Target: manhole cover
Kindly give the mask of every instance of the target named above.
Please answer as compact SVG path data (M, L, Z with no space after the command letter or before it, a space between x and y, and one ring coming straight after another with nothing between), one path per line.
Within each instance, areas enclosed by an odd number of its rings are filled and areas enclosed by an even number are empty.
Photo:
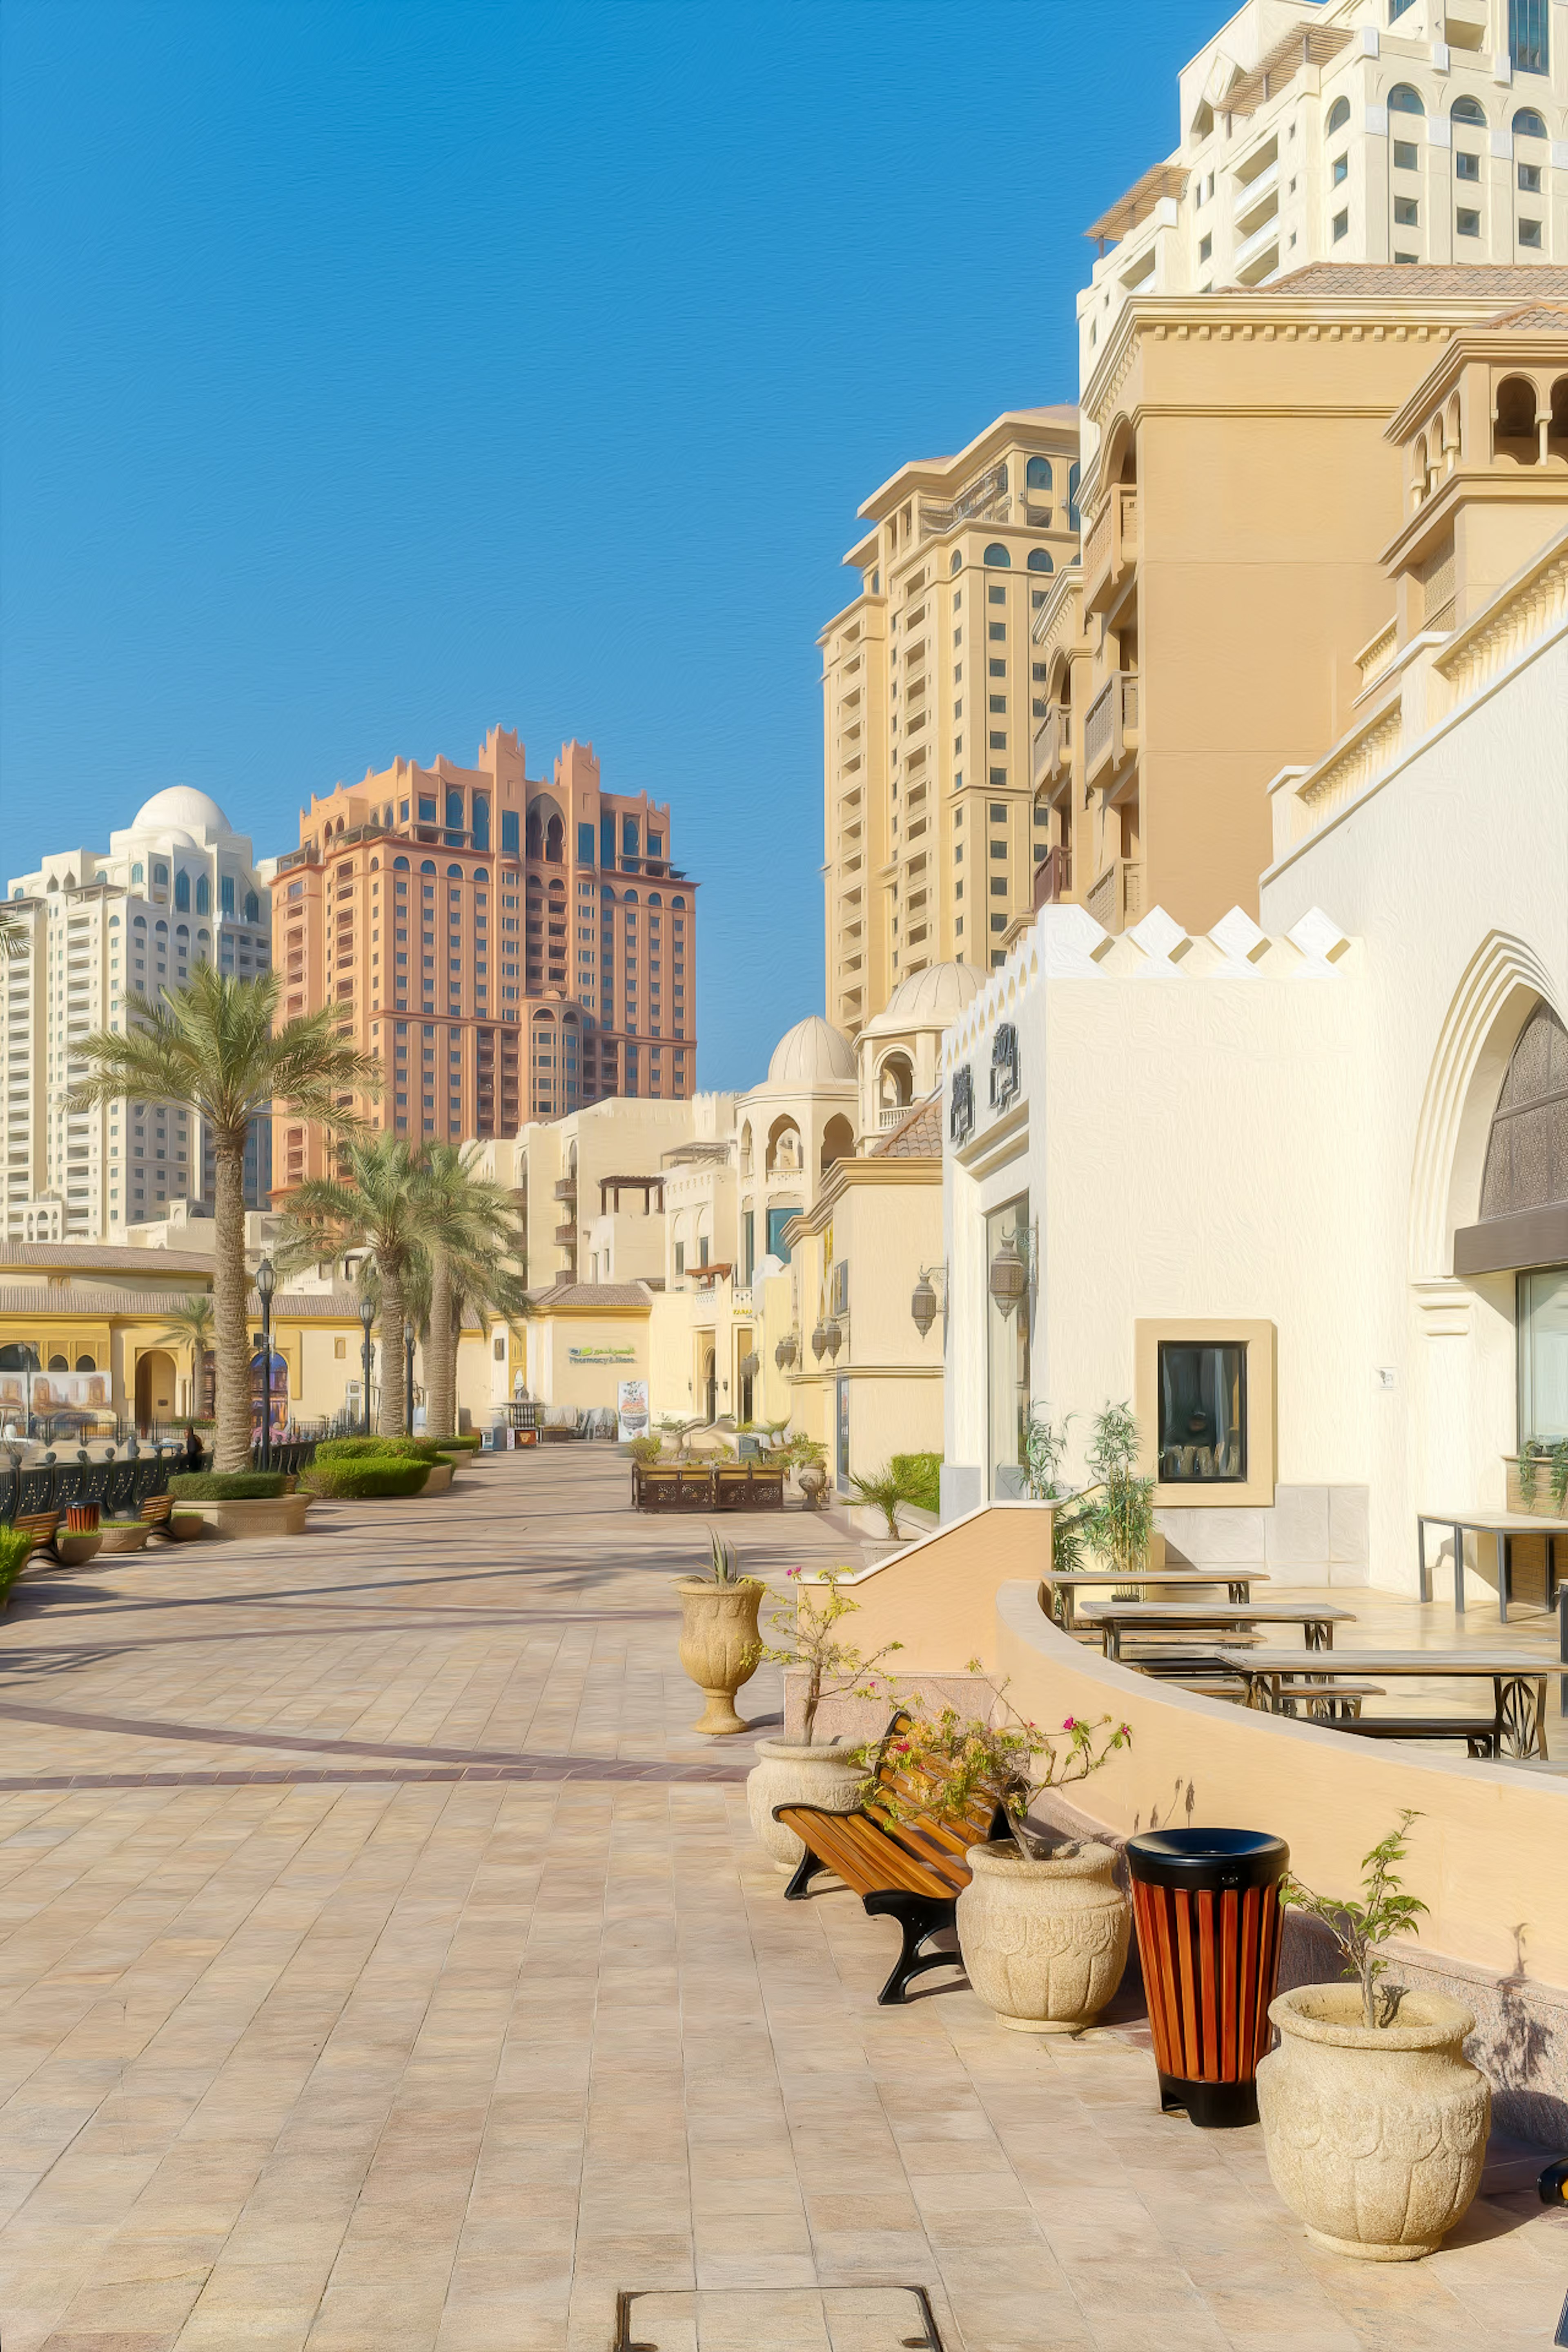
M627 2291L617 2296L617 2327L612 2352L944 2352L927 2292L920 2286L858 2286L836 2288Z

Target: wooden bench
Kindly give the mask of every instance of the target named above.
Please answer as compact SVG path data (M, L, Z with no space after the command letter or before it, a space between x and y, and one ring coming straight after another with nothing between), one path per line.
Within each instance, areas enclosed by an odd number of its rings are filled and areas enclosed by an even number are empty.
M722 1509L784 1509L784 1470L771 1469L752 1461L717 1465L712 1474L714 1508Z
M168 1535L168 1524L174 1510L174 1499L168 1493L148 1496L142 1504L139 1514L140 1519L154 1531Z
M1493 1759L1497 1755L1498 1738L1495 1725L1484 1719L1449 1715L1432 1715L1368 1717L1360 1715L1334 1718L1333 1729L1367 1738L1396 1739L1465 1739L1468 1757L1482 1760Z
M979 1791L963 1816L946 1819L926 1810L901 1759L891 1754L890 1742L909 1727L910 1717L900 1712L889 1726L873 1778L879 1793L853 1812L840 1812L805 1804L774 1806L773 1817L801 1838L806 1851L786 1890L786 1900L804 1900L812 1879L826 1869L860 1896L867 1915L893 1916L902 1928L901 1953L877 1998L880 2005L901 2004L912 1978L934 1967L963 1964L957 1952L922 1950L934 1935L954 1927L956 1898L972 1878L966 1857L969 1847L1009 1834L1007 1814L995 1791ZM880 1791L898 1798L905 1810L920 1808L917 1820L900 1819Z
M19 1516L11 1523L16 1531L29 1535L33 1541L26 1565L30 1565L32 1556L41 1550L53 1549L61 1517L58 1510Z

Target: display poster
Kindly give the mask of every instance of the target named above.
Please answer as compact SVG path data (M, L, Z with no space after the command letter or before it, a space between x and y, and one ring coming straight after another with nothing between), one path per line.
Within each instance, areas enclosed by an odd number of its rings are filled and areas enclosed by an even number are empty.
M648 1434L649 1423L648 1390L647 1381L631 1380L619 1381L617 1394L618 1436L623 1443Z

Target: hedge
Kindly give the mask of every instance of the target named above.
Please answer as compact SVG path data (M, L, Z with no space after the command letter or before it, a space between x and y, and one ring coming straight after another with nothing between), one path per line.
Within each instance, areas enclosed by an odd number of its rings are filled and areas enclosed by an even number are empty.
M482 1450L483 1441L482 1434L479 1433L463 1433L436 1441L442 1449L447 1451L456 1450L472 1452Z
M442 1458L445 1441L399 1435L377 1436L374 1434L331 1439L318 1444L313 1461L325 1465L368 1459L412 1460L428 1465Z
M278 1497L286 1492L286 1477L283 1472L246 1472L224 1474L206 1472L179 1474L169 1477L168 1491L175 1500L192 1502L219 1502Z
M6 1595L26 1567L33 1549L34 1539L32 1534L0 1525L0 1599Z
M906 1500L915 1507L940 1512L940 1472L942 1457L935 1453L893 1454L890 1465L892 1472L903 1484Z
M317 1495L339 1498L365 1499L407 1496L420 1492L427 1480L430 1465L426 1462L395 1457L386 1454L322 1462L319 1454L316 1462L301 1474L301 1484Z

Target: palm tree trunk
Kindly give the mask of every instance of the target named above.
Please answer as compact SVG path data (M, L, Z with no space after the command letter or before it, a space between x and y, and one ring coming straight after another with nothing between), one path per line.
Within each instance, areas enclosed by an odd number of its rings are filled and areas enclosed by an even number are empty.
M402 1436L405 1429L404 1267L401 1260L380 1260L382 1298L379 1322L382 1346L382 1374L379 1434Z
M243 1140L237 1150L218 1141L216 1148L214 1309L216 1374L216 1428L214 1466L219 1472L243 1471L249 1466L251 1448L250 1353L247 1310L249 1282L245 1259L245 1206L243 1193Z
M455 1350L453 1341L451 1262L448 1248L437 1237L429 1243L431 1286L427 1357L427 1434L436 1437L449 1437L455 1431Z

